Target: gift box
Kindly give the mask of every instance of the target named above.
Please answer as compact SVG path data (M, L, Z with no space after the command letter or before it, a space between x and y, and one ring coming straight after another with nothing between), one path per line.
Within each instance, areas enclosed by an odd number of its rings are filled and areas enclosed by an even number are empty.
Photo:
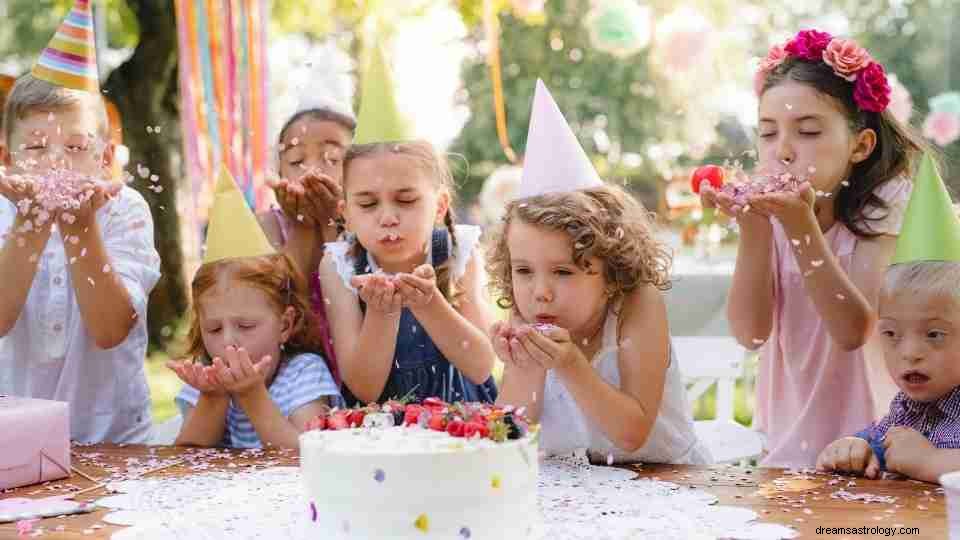
M70 476L70 436L69 403L63 402L0 395L0 490L64 478Z

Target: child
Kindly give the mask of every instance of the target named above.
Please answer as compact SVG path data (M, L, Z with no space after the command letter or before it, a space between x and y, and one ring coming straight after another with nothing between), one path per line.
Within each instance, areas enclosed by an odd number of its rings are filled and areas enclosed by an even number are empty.
M356 130L356 119L349 103L349 80L327 69L314 71L311 85L303 89L295 112L284 124L279 133L277 158L280 180L272 183L279 206L259 215L258 219L271 244L291 256L301 271L309 277L311 304L324 353L336 377L336 364L319 278L315 271L322 257L324 243L335 241L338 233L335 222L337 203L342 196L343 158ZM318 77L327 84L330 95L318 93L315 82Z
M151 430L150 397L143 367L147 345L146 314L148 296L159 277L159 258L154 248L151 213L144 199L130 187L108 183L113 154L105 108L97 86L95 58L72 64L88 66L77 73L58 72L57 50L68 38L75 50L94 51L89 4L79 0L69 16L69 29L65 22L31 73L20 77L10 94L4 111L2 162L14 174L0 177L0 243L0 274L4 281L0 293L0 393L70 402L72 439L82 442L145 443ZM42 211L37 202L39 183L68 178L83 179L85 195L71 202L80 206L67 211ZM78 188L78 184L57 184L61 193ZM76 43L85 34L87 47Z
M497 396L491 373L495 352L481 329L490 322L481 289L482 260L476 248L481 233L477 227L455 226L451 207L452 183L450 172L427 142L394 142L355 145L347 152L344 197L339 207L351 236L345 241L328 244L320 272L322 288L337 312L330 320L347 404L378 402L409 396L416 400L435 396L447 401L493 401Z
M319 347L312 335L305 282L290 257L271 253L270 247L228 173L221 176L216 204L222 206L212 212L206 259L193 279L194 316L189 337L191 361L169 362L169 366L186 384L175 399L185 420L175 444L208 446L221 445L237 448L257 448L267 444L296 449L299 435L309 420L326 411L329 405L339 403L339 392L322 356L308 352ZM257 235L265 249L256 250ZM222 211L229 203L231 212Z
M530 417L541 422L541 448L554 455L586 447L592 461L601 463L647 461L674 463L708 463L711 456L696 437L677 360L672 355L662 290L669 288L670 254L654 239L651 222L643 206L619 188L603 185L542 83L538 83L520 192L523 197L508 204L503 229L496 239L488 267L499 306L513 309L513 322L495 324L492 331L495 350L506 366L500 403L526 407Z
M757 391L756 426L767 436L765 466L803 467L814 465L817 451L838 436L872 421L891 394L890 383L867 344L876 320L875 307L883 269L888 262L910 190L911 162L922 144L886 110L890 91L883 68L855 43L813 30L802 31L783 47L773 47L761 66L756 82L759 99L759 168L774 173L788 172L810 179L799 193L775 193L752 197L744 208L736 205L731 197L708 188L701 192L705 206L717 206L736 219L742 236L728 306L731 332L742 345L752 350L763 344ZM844 395L845 406L837 407L837 397Z
M956 340L960 327L960 222L954 214L949 197L931 159L926 159L918 177L915 191L905 217L903 233L898 240L894 264L888 268L880 294L878 330L881 336L887 370L900 389L890 406L888 415L853 437L845 437L833 442L822 451L817 462L817 468L859 474L875 479L883 469L919 480L937 482L941 474L960 469L960 349Z

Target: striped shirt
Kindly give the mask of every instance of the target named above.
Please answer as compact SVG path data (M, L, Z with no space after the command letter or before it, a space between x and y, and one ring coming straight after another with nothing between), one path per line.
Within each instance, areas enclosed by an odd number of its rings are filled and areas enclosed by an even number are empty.
M277 405L284 417L288 418L301 407L329 396L331 406L339 406L341 399L340 392L322 356L311 353L301 353L281 363L273 381L268 390L269 395ZM222 445L233 448L261 448L262 444L251 421L244 411L231 400L226 417L226 428ZM200 395L199 391L188 385L184 385L176 397L175 402L184 418L191 408L195 407Z
M934 447L942 449L960 449L960 387L956 387L938 400L929 402L920 402L907 397L905 393L899 392L891 403L888 415L855 435L868 441L876 454L882 468L886 468L883 458L883 440L888 430L895 426L909 427L923 434Z

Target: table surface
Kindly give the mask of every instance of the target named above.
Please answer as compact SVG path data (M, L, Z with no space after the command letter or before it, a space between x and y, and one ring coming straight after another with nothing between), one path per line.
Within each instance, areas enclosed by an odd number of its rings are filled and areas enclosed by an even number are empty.
M645 465L634 468L644 477L673 482L691 489L703 489L718 497L720 504L750 508L758 513L761 521L790 526L800 533L799 538L815 538L817 527L915 527L920 530L912 536L919 538L947 538L947 525L943 492L938 486L910 480L870 480L779 469L744 468L722 465L707 467L660 465ZM73 447L73 468L96 480L135 476L148 470L146 477L182 476L207 467L211 470L229 470L238 466L259 465L264 466L297 465L298 458L295 452L278 450L248 451L197 449L176 447L94 445ZM42 538L84 539L109 537L118 527L101 522L107 509L89 514L47 519L34 523L33 530L43 529ZM98 485L75 472L69 479L0 492L0 499L11 497L42 497L68 493ZM841 490L853 494L866 494L896 497L895 503L840 500L832 495ZM10 523L0 525L0 539L17 538L16 525ZM97 500L107 492L103 487L80 494L76 500ZM855 533L836 537L862 537Z

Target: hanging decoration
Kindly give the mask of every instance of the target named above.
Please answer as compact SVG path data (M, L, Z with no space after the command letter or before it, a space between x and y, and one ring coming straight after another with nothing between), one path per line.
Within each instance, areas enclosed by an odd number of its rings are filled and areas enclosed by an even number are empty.
M592 46L598 50L623 58L636 53L645 48L650 43L652 11L650 7L638 4L636 0L603 0L595 3L594 7L587 14L585 24L590 36Z
M267 0L174 0L178 33L178 54L185 169L193 189L195 226L205 221L206 211L212 199L213 187L222 164L234 177L248 204L255 209L263 209L269 200L264 178L268 161L268 129L266 98L267 66L265 61L269 15Z
M510 163L518 163L518 158L510 143L507 129L505 105L503 90L500 56L500 28L498 16L493 0L484 0L483 22L486 37L488 44L487 62L490 69L490 74L493 88L494 108L498 138L505 155Z

